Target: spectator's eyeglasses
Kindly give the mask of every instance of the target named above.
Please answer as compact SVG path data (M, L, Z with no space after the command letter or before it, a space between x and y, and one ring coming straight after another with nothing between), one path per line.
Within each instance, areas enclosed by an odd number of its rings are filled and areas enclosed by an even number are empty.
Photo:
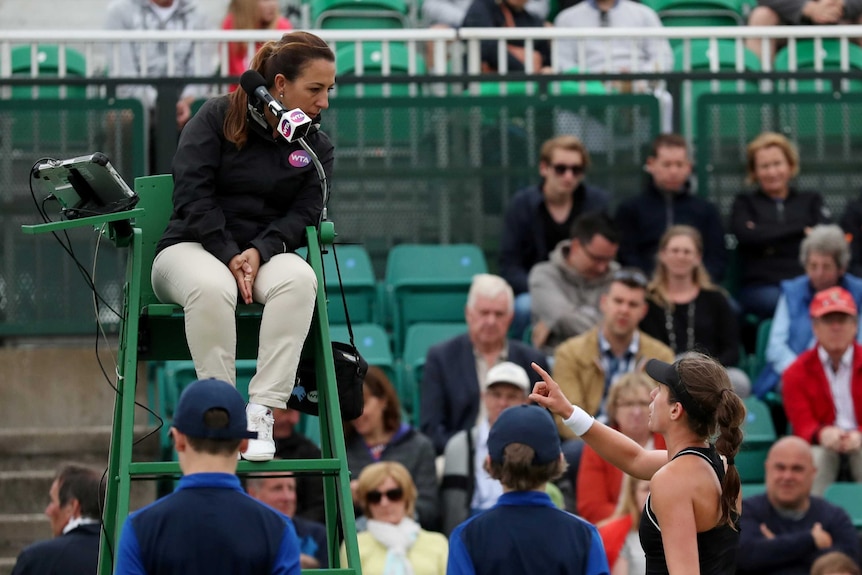
M564 164L555 164L551 166L554 171L556 175L560 176L564 175L567 171L571 171L574 176L582 175L585 171L585 166L581 164L568 165Z
M373 490L368 492L366 496L367 502L370 504L379 504L384 496L391 502L398 502L402 500L404 496L404 492L402 488L399 487L385 491Z
M645 275L641 272L637 270L622 269L614 273L611 279L612 282L620 282L629 286L630 287L636 287L646 289L648 284L648 281Z

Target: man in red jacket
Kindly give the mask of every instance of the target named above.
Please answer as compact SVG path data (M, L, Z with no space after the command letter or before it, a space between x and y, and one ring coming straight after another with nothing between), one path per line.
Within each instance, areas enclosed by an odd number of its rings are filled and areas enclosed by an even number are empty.
M836 480L842 459L847 459L854 481L862 481L862 371L862 345L856 343L858 310L850 292L840 287L833 287L817 293L809 306L816 346L802 353L783 375L783 404L794 434L811 443L817 472L811 493L822 496L828 486Z

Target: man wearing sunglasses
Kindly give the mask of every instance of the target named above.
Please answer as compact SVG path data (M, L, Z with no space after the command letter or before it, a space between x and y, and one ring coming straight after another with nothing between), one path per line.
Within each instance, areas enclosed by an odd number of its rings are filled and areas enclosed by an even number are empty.
M605 213L589 212L579 216L572 227L571 238L560 242L551 254L549 260L535 265L529 275L529 291L531 295L533 326L532 340L534 345L551 355L558 344L569 338L582 334L594 327L601 319L599 300L611 281L612 274L619 269L616 259L620 234L609 217Z
M621 265L637 267L647 274L653 273L660 238L669 227L680 224L690 225L700 231L703 239L703 262L713 282L720 283L724 275L727 261L723 227L718 209L712 202L693 194L689 180L692 170L687 141L679 134L662 134L654 140L645 168L650 177L643 192L622 202L615 215L616 223L623 234L618 257Z
M572 225L580 213L607 210L609 203L609 193L585 183L585 175L590 163L589 153L583 143L574 136L564 135L545 141L540 150L539 167L540 182L519 191L511 198L507 207L501 236L500 273L512 287L516 296L512 335L518 339L530 322L530 296L528 290L528 275L533 265L547 260L551 251L561 241L569 239Z

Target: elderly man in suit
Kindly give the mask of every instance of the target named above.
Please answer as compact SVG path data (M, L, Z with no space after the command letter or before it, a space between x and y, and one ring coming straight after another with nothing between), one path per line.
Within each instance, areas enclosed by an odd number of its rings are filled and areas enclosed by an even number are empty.
M541 352L521 342L507 339L514 312L514 297L512 289L502 277L489 274L477 274L472 282L465 311L468 332L433 346L427 354L421 387L421 408L420 413L421 431L431 439L438 454L442 454L448 439L457 432L472 428L481 417L480 385L491 367L503 361L513 362L531 373L530 363L535 362L544 367L547 361Z

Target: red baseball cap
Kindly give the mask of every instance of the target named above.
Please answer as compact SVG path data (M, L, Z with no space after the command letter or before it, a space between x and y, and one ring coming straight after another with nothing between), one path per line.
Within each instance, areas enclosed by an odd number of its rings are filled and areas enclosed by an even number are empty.
M818 318L830 313L842 313L854 316L858 315L856 303L850 293L843 288L836 286L818 292L814 297L810 305L810 316L814 318Z

